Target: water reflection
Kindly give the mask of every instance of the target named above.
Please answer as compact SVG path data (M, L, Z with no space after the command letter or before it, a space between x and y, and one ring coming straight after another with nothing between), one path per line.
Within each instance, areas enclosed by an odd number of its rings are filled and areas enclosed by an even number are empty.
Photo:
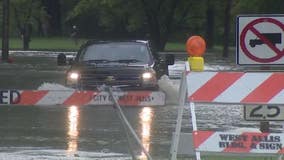
M141 133L142 143L144 147L148 152L150 148L151 132L151 127L153 115L153 112L151 108L149 107L144 107L140 113L139 115L140 119L141 129L142 127ZM147 158L146 156L142 151L139 159L144 160L144 159L146 160Z
M78 128L79 114L79 110L77 106L72 106L68 108L68 145L67 152L71 154L77 151L78 149L78 139L79 133Z

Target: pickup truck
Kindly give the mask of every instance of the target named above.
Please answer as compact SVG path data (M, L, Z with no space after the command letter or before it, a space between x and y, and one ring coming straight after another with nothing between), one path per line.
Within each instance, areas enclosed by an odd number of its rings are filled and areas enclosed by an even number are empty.
M104 85L115 87L125 90L158 90L159 88L157 81L162 75L167 74L167 66L174 63L174 56L166 56L163 58L154 53L154 52L150 45L149 41L138 40L124 41L97 41L91 40L82 45L77 54L74 60L70 62L71 66L66 75L66 85L76 89L85 90L99 90ZM66 57L59 55L58 58L58 65L66 63Z

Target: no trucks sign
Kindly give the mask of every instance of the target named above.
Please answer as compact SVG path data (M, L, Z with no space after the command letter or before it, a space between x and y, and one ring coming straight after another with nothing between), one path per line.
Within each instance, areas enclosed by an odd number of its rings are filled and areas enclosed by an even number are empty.
M237 64L244 65L284 65L284 15L258 15L254 16L247 15L243 16L237 16L237 35L236 33L237 40L237 51L236 49L237 57Z

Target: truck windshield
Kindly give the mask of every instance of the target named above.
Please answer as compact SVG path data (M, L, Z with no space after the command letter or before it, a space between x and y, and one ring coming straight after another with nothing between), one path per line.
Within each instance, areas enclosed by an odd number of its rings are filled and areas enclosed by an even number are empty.
M80 60L83 61L99 61L101 60L113 62L121 62L121 59L122 60L129 63L140 63L147 64L151 63L151 58L149 52L149 51L146 45L142 43L128 42L127 43L123 42L118 42L114 43L107 43L95 44L88 46L83 54L81 55ZM127 61L130 60L132 61Z

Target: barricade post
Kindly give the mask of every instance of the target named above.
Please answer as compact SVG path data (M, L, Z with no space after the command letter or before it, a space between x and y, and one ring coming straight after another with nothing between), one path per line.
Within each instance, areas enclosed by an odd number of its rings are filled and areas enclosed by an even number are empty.
M200 36L192 36L190 37L189 37L186 43L186 50L188 54L188 63L185 64L185 70L182 74L179 93L179 105L178 112L177 123L175 131L173 138L173 144L171 147L171 160L176 160L178 152L180 136L184 108L186 100L187 90L188 85L187 80L187 74L190 70L199 72L204 70L204 61L203 57L202 57L206 49L206 43L204 39ZM196 156L197 160L200 160L200 156L199 152L196 152ZM197 130L197 125L194 125L194 130ZM194 112L194 104L190 107L192 108ZM194 120L195 124L197 123Z

